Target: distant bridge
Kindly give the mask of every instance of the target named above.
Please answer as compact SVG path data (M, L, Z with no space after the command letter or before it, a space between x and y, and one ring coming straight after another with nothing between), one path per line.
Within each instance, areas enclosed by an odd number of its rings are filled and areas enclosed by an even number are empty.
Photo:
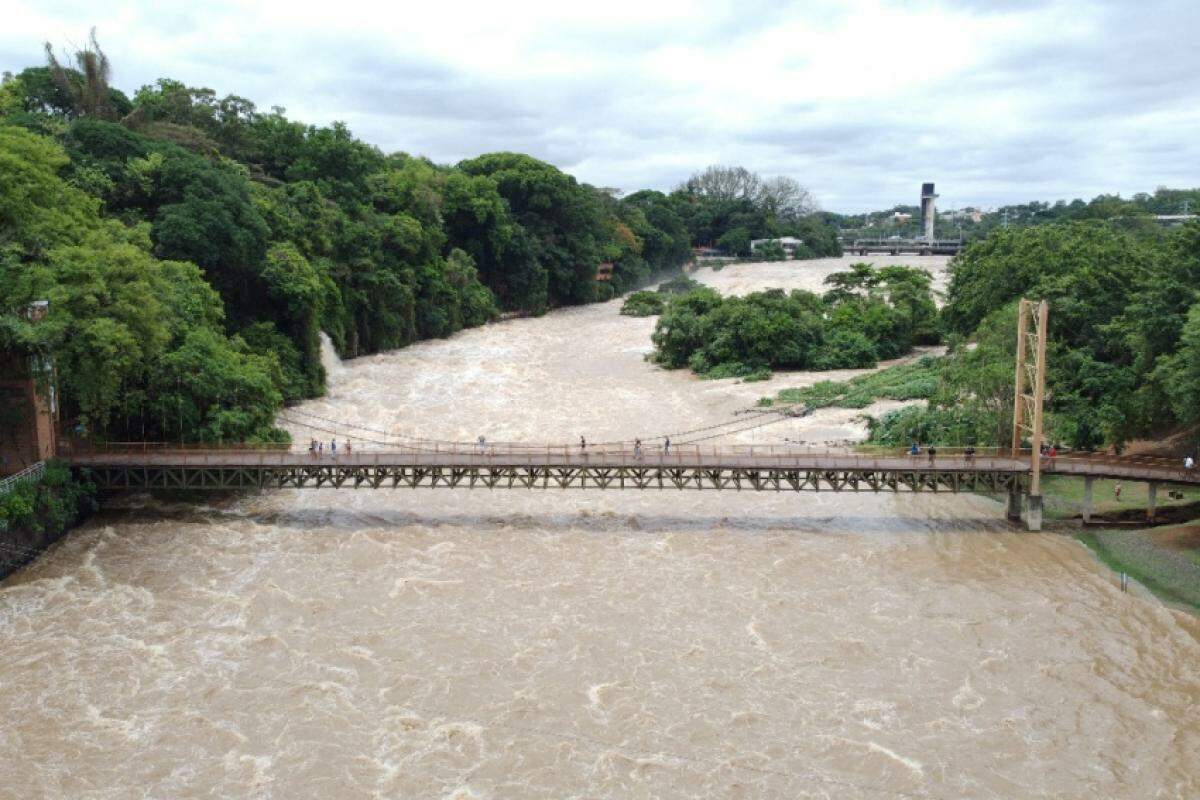
M908 253L920 255L952 255L958 253L963 247L962 240L927 240L918 238L916 239L856 239L849 245L844 246L844 250L852 254L865 255L872 253L887 253L893 255Z
M348 488L539 489L892 492L983 492L1009 495L1009 518L1019 519L1021 498L1028 490L1032 454L993 449L968 455L961 450L940 450L934 459L923 453L914 457L898 451L809 450L797 447L761 446L700 447L692 445L641 453L626 446L584 449L574 446L485 446L459 445L317 454L275 447L188 449L152 444L131 444L72 453L63 457L73 468L88 471L89 478L101 488L111 490L215 490ZM1090 513L1090 484L1095 477L1145 481L1151 486L1149 512L1152 516L1159 483L1200 485L1200 473L1169 460L1088 455L1041 458L1042 473L1076 475L1086 478L1085 517Z

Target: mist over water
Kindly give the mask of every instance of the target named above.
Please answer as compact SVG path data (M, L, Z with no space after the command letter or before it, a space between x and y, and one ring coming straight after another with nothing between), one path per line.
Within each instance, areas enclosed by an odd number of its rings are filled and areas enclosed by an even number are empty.
M437 798L636 797L1179 797L1200 796L1200 627L1192 617L1126 594L1070 537L1013 531L995 502L974 496L541 490L274 491L200 507L129 497L75 532L31 567L0 584L1 797L433 797ZM622 318L616 301L501 323L331 367L329 395L280 416L298 442L354 436L356 448L401 438L575 443L651 437L738 419L762 395L848 373L782 373L769 382L704 381L645 362L654 319ZM726 293L773 287L819 289L822 278L857 258L740 266L697 275ZM862 435L861 412L831 409L705 443L820 443ZM881 262L945 265L943 259L874 259Z

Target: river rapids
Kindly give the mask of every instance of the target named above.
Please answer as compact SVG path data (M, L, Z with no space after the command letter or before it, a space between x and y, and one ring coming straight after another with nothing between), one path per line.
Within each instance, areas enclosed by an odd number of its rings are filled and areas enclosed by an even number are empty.
M977 496L810 493L346 489L268 492L199 506L123 497L0 586L0 797L8 798L819 798L1194 798L1200 796L1200 629L1194 617L1120 590L1114 578L1068 535L1011 529L998 502ZM758 397L846 373L784 373L767 382L704 381L645 362L654 320L622 317L615 301L501 323L330 367L330 393L280 416L297 441L352 437L359 450L398 440L593 442L652 437L743 419ZM827 410L709 439L704 443L819 444L863 436L859 411ZM701 269L699 278L728 294L774 286L820 290L823 277L856 259ZM911 259L936 270L941 282L944 259Z

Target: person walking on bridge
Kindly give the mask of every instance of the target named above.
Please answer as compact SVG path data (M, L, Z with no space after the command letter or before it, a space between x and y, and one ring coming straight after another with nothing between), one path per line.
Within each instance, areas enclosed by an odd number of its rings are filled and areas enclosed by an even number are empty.
M920 449L919 445L915 442L913 442L909 450L909 455L914 457L920 455Z
M636 460L640 460L642 457L642 449L640 437L639 439L635 439L634 450L634 456Z
M331 439L331 456L336 460L337 452L336 439Z
M670 449L671 443L669 435L665 437L664 446L664 455L670 455Z
M581 454L585 454L587 445L586 442L585 437L581 436L580 439L580 450Z

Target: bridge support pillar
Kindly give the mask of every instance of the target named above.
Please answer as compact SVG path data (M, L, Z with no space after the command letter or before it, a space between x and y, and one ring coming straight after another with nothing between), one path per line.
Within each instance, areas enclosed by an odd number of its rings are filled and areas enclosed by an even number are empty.
M1147 520L1152 523L1155 519L1156 513L1157 487L1157 483L1153 482L1149 482L1147 486Z
M1043 496L1030 494L1026 496L1026 511L1025 520L1027 530L1034 532L1042 531L1043 504Z
M1085 525L1090 522L1093 506L1093 486L1094 478L1090 476L1084 478L1084 486L1081 513L1082 520Z
M1009 491L1006 505L1006 518L1011 521L1018 522L1021 520L1022 493L1018 490L1014 489Z

